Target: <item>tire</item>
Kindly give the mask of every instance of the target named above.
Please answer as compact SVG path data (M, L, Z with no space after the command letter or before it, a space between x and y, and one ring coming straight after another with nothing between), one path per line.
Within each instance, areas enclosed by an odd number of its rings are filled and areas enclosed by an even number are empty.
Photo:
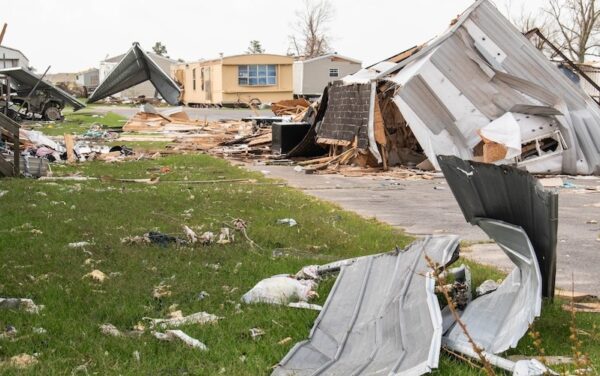
M57 107L53 106L48 106L45 110L43 116L45 120L52 121L57 121L62 120L62 115L60 111Z

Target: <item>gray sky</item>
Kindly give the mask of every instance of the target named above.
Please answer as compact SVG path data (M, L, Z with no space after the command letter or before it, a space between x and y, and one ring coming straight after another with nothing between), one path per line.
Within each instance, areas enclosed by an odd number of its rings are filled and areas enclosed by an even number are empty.
M138 0L26 0L28 10L24 10L23 1L4 1L0 21L9 23L3 44L21 50L40 73L49 65L53 65L49 73L74 72L98 65L101 59L126 52L133 42L138 41L146 51L158 40L167 46L170 57L191 60L217 57L221 51L227 55L243 53L252 39L260 40L268 53L285 54L296 10L302 3L298 0L218 0L208 1L174 0L162 1ZM363 1L331 0L335 9L334 19L330 26L334 50L340 54L362 60L364 64L373 63L428 40L444 31L451 20L471 4L473 0L369 0ZM545 0L527 0L527 9L537 9ZM516 12L526 0L512 0ZM503 9L506 0L497 0Z

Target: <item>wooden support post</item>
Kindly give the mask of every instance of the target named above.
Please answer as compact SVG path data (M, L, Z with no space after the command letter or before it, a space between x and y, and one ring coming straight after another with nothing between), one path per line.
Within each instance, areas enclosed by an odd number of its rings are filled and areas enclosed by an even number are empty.
M14 163L13 168L14 176L19 178L20 174L20 126L19 126L13 136L13 151L14 155L13 162Z

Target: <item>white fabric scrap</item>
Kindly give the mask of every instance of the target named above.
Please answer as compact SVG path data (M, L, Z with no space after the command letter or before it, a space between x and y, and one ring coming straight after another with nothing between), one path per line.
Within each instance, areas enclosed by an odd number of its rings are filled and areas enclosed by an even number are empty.
M206 345L200 341L188 335L180 330L167 330L165 333L153 332L154 337L160 340L169 341L173 341L171 340L177 339L185 343L187 346L198 349L202 351L207 351L208 349Z
M313 291L318 284L312 280L299 280L286 276L275 276L261 281L249 291L242 296L241 300L247 304L257 303L280 304L285 305L291 302L301 301L305 302L317 294Z
M507 148L507 153L505 159L511 159L520 156L522 152L521 128L513 113L509 111L480 130L480 135L493 142L503 145Z

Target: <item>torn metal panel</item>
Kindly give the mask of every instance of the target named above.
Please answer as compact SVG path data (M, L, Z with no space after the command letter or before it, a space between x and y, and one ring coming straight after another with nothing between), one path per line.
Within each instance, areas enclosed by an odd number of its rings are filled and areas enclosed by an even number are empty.
M0 75L4 75L11 78L11 85L19 96L27 96L33 88L37 86L37 90L46 91L54 97L58 98L64 101L66 105L69 105L73 107L75 111L79 110L85 107L85 105L69 94L48 82L43 80L40 81L40 77L20 67L16 67L14 68L8 68L0 69Z
M435 281L424 255L441 265L446 265L454 261L458 255L459 238L453 236L427 238L416 242L403 251L360 258L340 264L340 273L323 309L316 321L308 340L299 343L286 355L271 375L284 375L421 375L437 367L440 352L442 328L441 314L435 291Z
M455 197L467 221L474 225L481 225L483 219L499 220L522 228L527 235L535 251L542 276L542 289L544 297L552 298L554 295L558 217L558 196L556 192L546 191L533 176L526 172L510 166L499 166L462 160L452 156L438 156L438 162Z
M143 82L150 80L153 85L168 104L175 105L179 105L180 90L179 86L172 80L168 73L164 72L140 46L137 42L130 49L119 63L100 84L88 99L88 103L92 103L127 89Z
M501 221L486 219L478 219L477 224L500 246L516 267L495 291L472 301L461 315L461 320L466 326L471 337L481 348L490 353L497 354L517 346L518 342L526 333L533 320L541 314L542 298L542 291L541 274L534 249L525 231L521 228ZM469 341L462 329L459 325L454 325L444 336L453 342L469 345Z

